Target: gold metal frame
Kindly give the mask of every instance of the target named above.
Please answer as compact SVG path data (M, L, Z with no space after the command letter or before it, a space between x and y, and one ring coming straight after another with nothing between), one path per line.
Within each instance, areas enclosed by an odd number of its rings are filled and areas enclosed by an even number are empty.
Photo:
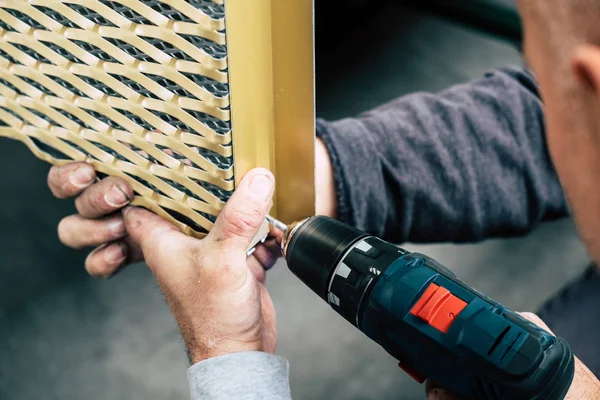
M313 1L309 0L226 0L227 35L234 151L236 180L240 178L251 168L264 167L274 172L277 180L277 187L272 214L289 223L315 214L314 161L314 137L315 127L314 112Z
M189 235L204 236L166 212L170 209L208 230L212 224L205 215L217 215L224 203L198 183L206 182L226 191L233 189L236 182L251 168L260 166L272 169L278 181L274 210L279 218L289 221L314 214L314 99L312 0L227 0L224 18L214 18L183 0L160 0L165 4L182 13L189 21L179 21L167 18L138 0L115 0L154 24L136 24L97 0L0 0L0 5L36 21L39 27L31 26L0 7L0 20L12 26L11 31L0 28L0 50L8 57L0 56L0 118L6 124L0 128L0 135L22 140L39 158L54 164L63 164L71 160L88 161L100 172L126 179L136 191L135 204L144 206L177 224ZM230 85L230 94L220 97L186 78L186 74L199 74ZM181 34L204 38L220 45L227 45L227 58L218 58L182 39ZM185 110L190 110L232 123L232 131L219 134ZM194 61L177 59L140 38L155 38L184 51ZM234 167L222 169L198 153L195 148L206 149L225 157L234 155ZM178 96L144 74L166 77L196 97ZM112 38L125 42L152 58L156 63L138 59L106 40ZM65 26L33 6L44 6L76 23L81 29ZM73 10L72 5L85 6L111 24L98 24ZM103 61L71 40L85 41L99 49L114 61ZM157 117L156 112L169 114L198 132L193 134ZM116 73L144 87L154 98L142 94L114 78ZM61 47L83 63L76 63L46 46L42 41ZM69 159L57 158L38 146L39 142L59 151ZM109 95L88 82L90 78L110 88L118 95ZM148 122L143 127L116 110L124 110ZM49 61L41 62L22 50L23 45ZM90 111L116 122L119 128L108 125ZM150 183L152 187L141 183L137 179ZM67 83L59 86L57 78ZM211 0L222 5L224 0Z

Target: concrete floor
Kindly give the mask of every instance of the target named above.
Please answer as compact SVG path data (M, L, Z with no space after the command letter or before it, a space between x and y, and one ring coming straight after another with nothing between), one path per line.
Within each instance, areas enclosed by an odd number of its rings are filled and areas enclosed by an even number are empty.
M32 157L23 145L3 139L0 143L0 362L0 399L93 400L189 399L185 377L186 357L176 326L151 275L143 265L134 266L108 281L88 279L83 269L84 253L67 250L60 245L54 232L59 219L73 212L72 203L53 199L44 184L48 166ZM444 22L390 6L348 33L338 35L335 46L319 47L318 73L318 110L321 117L338 118L359 112L402 94L422 90L433 91L473 78L494 67L521 63L518 52L508 45ZM278 312L280 337L279 353L291 361L292 392L297 399L421 399L423 388L404 375L393 360L335 314L287 271L282 264L270 274L269 285ZM526 238L491 241L476 245L407 246L430 254L457 272L461 277L508 306L518 310L533 310L547 297L584 268L588 260L569 220L546 224Z

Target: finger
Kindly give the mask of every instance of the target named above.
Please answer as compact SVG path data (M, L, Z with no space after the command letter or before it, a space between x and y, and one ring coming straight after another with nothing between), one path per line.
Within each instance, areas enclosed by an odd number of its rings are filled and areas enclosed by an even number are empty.
M263 351L274 354L276 350L277 340L277 335L276 312L270 295L267 288L264 284L259 284L261 301L261 307L263 318L263 324L264 328L263 333Z
M537 325L548 332L552 334L554 334L546 324L535 314L527 312L522 312L524 313L519 313L523 318Z
M281 242L283 241L284 232L280 231L280 230L273 227L271 227L269 233L269 237L275 239L279 246L281 246Z
M51 168L48 177L48 185L54 196L60 199L70 198L76 196L93 183L96 177L96 174L92 166L83 162L75 162L60 166L55 166Z
M257 280L259 282L263 284L267 283L266 282L266 271L262 264L258 261L254 255L252 255L247 258L247 264L249 268Z
M113 243L100 246L89 255L86 261L86 269L91 276L108 278L115 275L122 270L127 265L138 262L143 261L143 254L139 245L132 240L129 235ZM121 248L117 249L113 245L117 245Z
M460 400L460 397L457 396L446 390L442 388L436 383L430 380L426 381L425 389L428 400Z
M126 206L133 198L133 189L122 179L114 177L108 177L100 182L89 187L77 198L75 204L80 215L87 218L98 218L112 213Z
M267 270L271 269L282 255L280 246L275 239L270 239L264 243L257 246L253 254L253 255L258 261L261 265L263 269Z
M126 207L122 213L128 233L132 241L139 245L149 267L155 272L156 267L173 265L173 257L178 256L179 260L186 259L180 255L185 252L194 251L194 247L200 242L186 236L182 233L173 225L150 211L136 207Z
M90 246L96 246L117 240L126 236L126 229L124 221L121 215L117 215L97 220L88 219L78 215L73 215L63 219L59 224L58 229L58 234L61 242L65 245L72 248L77 249Z
M229 249L246 250L262 225L271 206L275 183L273 175L267 169L254 169L246 174L217 219L207 238L208 241L220 243Z
M126 244L128 248L128 252L129 254L128 258L127 263L134 263L139 262L144 260L143 252L139 244L133 240L130 236L126 236L123 240Z
M440 388L438 384L433 381L428 379L425 383L425 390L427 397L434 389L438 389Z
M90 276L107 278L113 276L120 268L126 264L129 256L129 249L125 241L118 241L107 245L99 247L89 254L85 262L85 267Z

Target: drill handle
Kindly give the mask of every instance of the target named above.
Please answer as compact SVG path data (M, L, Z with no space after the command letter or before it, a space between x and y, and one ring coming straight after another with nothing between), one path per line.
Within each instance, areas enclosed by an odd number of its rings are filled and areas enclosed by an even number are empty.
M563 339L557 338L460 281L450 271L424 255L412 253L402 256L387 268L373 289L362 315L360 328L400 361L402 367L419 380L429 378L466 399L533 399L558 400L564 398L574 376L574 358L570 348Z

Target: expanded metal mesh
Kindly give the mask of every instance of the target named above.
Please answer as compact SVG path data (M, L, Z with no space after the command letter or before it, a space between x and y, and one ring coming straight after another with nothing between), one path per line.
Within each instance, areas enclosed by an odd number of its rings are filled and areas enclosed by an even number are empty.
M180 224L188 233L200 236L208 231L234 187L224 4L221 0L0 0L0 135L20 139L39 157L56 165L74 160L91 162L99 173L124 178L132 185L136 193L135 204L144 206Z

